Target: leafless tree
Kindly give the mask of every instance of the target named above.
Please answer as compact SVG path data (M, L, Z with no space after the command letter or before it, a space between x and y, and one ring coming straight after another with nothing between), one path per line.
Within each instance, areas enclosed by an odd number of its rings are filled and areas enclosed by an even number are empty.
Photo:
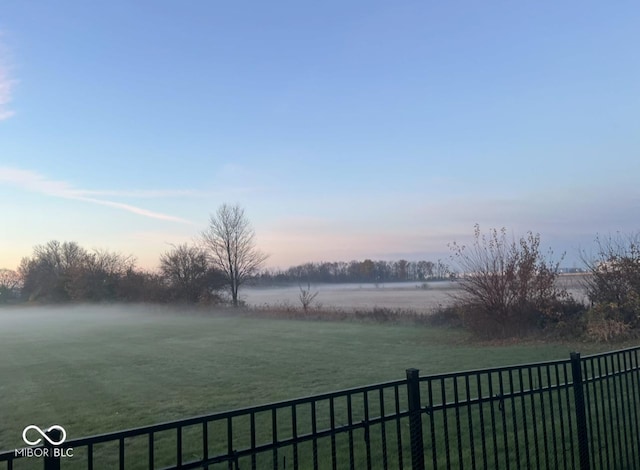
M94 250L90 252L74 242L61 242L54 240L42 245L35 246L31 257L23 258L18 270L22 280L22 294L25 299L44 301L78 301L83 300L96 301L117 300L118 283L127 273L135 268L135 258L106 250Z
M257 273L268 257L255 247L255 233L245 215L244 209L237 205L222 204L215 215L211 215L209 226L202 234L202 239L209 258L212 264L223 273L231 294L233 305L238 306L238 291L240 286L251 276Z
M300 292L299 299L302 305L304 312L307 312L309 308L317 296L319 292L317 291L314 292L312 291L310 283L307 283L307 287L306 289L299 285Z
M135 268L135 257L103 249L95 249L91 252L86 252L81 263L70 270L68 274L70 281L67 286L67 291L71 300L99 301L115 300L117 296L118 285L128 271Z
M190 302L197 302L210 299L214 290L220 287L215 270L211 268L206 252L201 247L185 244L175 246L168 252L161 255L160 260L160 269L163 276L170 286L174 299Z
M17 297L17 289L20 287L21 281L19 274L15 271L7 269L0 269L0 303L4 303L16 297Z
M35 246L32 258L23 258L18 270L23 280L23 293L29 300L63 301L70 300L70 287L73 277L85 266L89 253L75 242L61 242L54 240L44 245Z

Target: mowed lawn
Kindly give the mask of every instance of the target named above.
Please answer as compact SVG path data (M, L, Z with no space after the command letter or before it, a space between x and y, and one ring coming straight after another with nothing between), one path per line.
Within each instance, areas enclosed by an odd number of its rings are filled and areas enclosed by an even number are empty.
M0 309L0 451L22 446L21 432L28 425L62 425L73 438L150 424L202 414L401 378L406 368L416 367L424 374L564 358L573 350L592 352L606 347L570 344L517 344L505 346L486 346L469 340L463 332L429 327L365 323L268 319L142 307L76 307Z

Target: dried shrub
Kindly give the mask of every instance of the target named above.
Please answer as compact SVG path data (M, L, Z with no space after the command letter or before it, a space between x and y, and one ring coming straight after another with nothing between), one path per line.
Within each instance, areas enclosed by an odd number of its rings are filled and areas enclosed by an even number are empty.
M619 307L616 303L606 303L602 302L595 305L589 310L587 318L586 334L589 339L599 342L609 342L625 340L632 336L633 332L633 325L625 320L623 315Z
M617 323L627 325L634 330L640 330L640 233L629 235L623 235L619 234L605 238L596 238L597 254L593 257L587 257L583 252L583 259L588 269L590 274L586 281L587 293L594 307L591 315L596 322L599 316L604 320L611 320Z
M463 324L478 335L489 338L500 338L526 335L532 331L542 329L548 321L554 321L558 313L558 307L564 300L571 299L566 291L556 285L559 263L551 261L551 252L546 256L540 251L540 236L531 232L517 241L508 239L505 228L490 230L488 234L483 234L476 223L474 234L474 241L470 246L460 245L455 242L449 245L453 253L452 258L460 270L459 283L462 293L457 298L457 305L462 311Z
M452 306L442 307L442 306L437 309L427 317L428 324L432 326L457 327L463 326L463 311L458 306L454 305Z

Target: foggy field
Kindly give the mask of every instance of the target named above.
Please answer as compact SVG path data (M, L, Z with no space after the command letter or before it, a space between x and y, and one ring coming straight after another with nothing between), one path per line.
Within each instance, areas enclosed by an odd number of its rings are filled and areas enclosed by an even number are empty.
M367 309L375 307L381 307L395 309L410 309L426 314L441 305L448 305L451 301L451 295L456 289L454 283L448 282L429 283L426 289L422 288L423 283L405 283L369 284L325 284L311 285L311 292L319 292L314 302L326 308L354 309L358 308ZM300 289L297 285L284 287L249 287L243 290L241 297L249 306L269 306L288 305L296 307L302 306L299 299ZM303 285L304 290L308 287Z
M394 309L408 309L423 313L429 313L441 306L447 306L453 302L453 297L461 293L458 282L441 281L437 282L412 282L371 284L367 283L323 284L311 285L311 292L318 292L315 302L326 308L351 309L371 309L375 307L380 307ZM299 299L300 291L300 286L287 286L283 287L248 287L241 291L241 298L250 306L270 306L289 305L295 307L302 306ZM566 275L559 278L560 285L565 288L579 301L585 302L585 295L581 283L582 275ZM308 285L301 285L306 290Z
M0 417L0 450L9 450L21 445L21 434L26 425L63 425L71 438L124 429L202 414L401 378L409 367L419 368L422 374L563 358L573 349L590 352L585 345L551 344L529 344L505 346L482 346L468 342L463 332L434 328L347 322L276 320L197 312L182 312L150 307L78 307L0 309Z

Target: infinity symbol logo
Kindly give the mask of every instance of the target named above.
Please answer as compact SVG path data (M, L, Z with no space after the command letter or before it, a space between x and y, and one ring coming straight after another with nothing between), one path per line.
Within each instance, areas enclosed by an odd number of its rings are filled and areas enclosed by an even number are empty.
M25 443L32 446L38 445L42 440L43 437L47 441L52 445L59 445L63 443L66 439L66 431L62 426L58 425L53 425L44 431L35 425L29 425L23 430L22 437ZM47 434L45 434L53 430L59 430L61 433L61 439L58 441L52 440ZM42 436L35 441L30 441L27 436L28 430L34 430Z

